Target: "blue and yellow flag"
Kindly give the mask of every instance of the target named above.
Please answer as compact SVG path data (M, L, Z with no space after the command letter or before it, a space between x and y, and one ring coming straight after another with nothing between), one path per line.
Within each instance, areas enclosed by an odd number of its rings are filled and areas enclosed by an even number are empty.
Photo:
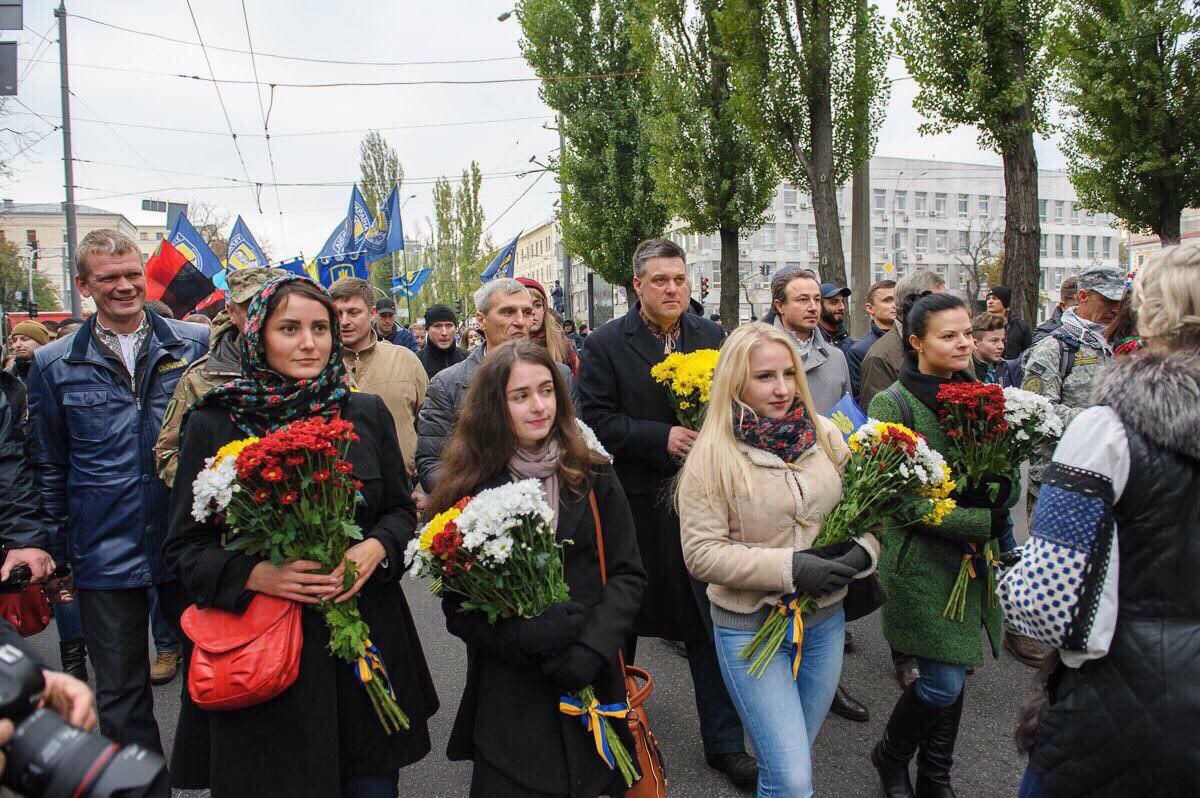
M481 282L485 283L497 277L512 278L514 273L516 253L516 247L523 230L514 239L501 249L481 275Z
M406 273L394 278L392 282L392 292L409 299L414 298L419 292L431 274L433 269L424 268L410 274Z
M211 280L218 290L227 290L223 264L182 212L176 218L175 224L165 239L203 274Z
M369 276L365 255L359 254L355 256L344 256L336 258L317 258L316 263L318 280L322 286L328 288L335 281L343 277L356 277L367 280Z
M352 189L346 215L338 227L333 230L322 249L318 252L317 260L347 256L365 255L368 260L377 259L386 239L386 231L382 231L377 227L375 214L371 212L356 184Z
M239 214L232 229L228 243L227 268L233 270L249 267L269 267L270 263Z
M366 237L369 260L378 260L395 252L404 250L404 236L400 213L399 186L395 186L391 191L373 228Z
M829 418L839 430L847 441L854 432L867 421L867 417L855 402L851 394L847 392L843 397L830 411Z

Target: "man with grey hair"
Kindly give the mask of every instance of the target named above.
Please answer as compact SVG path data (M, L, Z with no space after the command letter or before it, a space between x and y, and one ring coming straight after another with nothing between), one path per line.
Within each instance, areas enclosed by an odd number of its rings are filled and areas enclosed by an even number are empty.
M860 374L859 406L866 409L876 394L888 388L898 377L904 351L903 343L904 303L909 296L925 293L947 293L944 279L935 273L923 270L917 270L897 281L895 302L897 310L895 324L872 345L862 363Z
M509 340L528 337L534 311L531 297L523 285L513 278L498 278L485 283L474 295L478 328L484 340L465 360L441 371L430 382L419 414L416 466L421 485L428 494L436 485L442 449L453 428L460 404L467 391L472 376L489 351ZM575 382L567 366L558 364L567 379L572 401L577 403Z
M633 253L634 286L638 299L623 318L611 321L590 334L581 355L579 412L614 458L614 467L629 501L648 585L625 654L632 663L639 635L684 642L693 682L706 761L741 786L754 785L758 766L745 749L743 727L723 681L712 636L711 610L705 591L707 586L691 578L684 564L678 515L670 499L672 484L698 433L679 425L665 389L650 376L651 368L672 353L720 348L723 336L721 328L704 317L687 312L690 294L684 251L670 240L656 239L641 242Z
M177 580L167 569L161 556L166 533L167 489L156 473L153 446L169 400L186 366L206 354L209 332L205 327L164 318L145 308L147 283L140 252L134 240L116 230L100 229L87 234L76 252L77 288L96 303L96 311L75 334L38 350L30 376L30 420L36 479L56 561L69 563L73 571L85 641L95 669L97 702L103 735L122 744L136 743L159 753L162 749L153 710L148 652L148 626L152 589L156 588L168 619L177 625L181 601Z

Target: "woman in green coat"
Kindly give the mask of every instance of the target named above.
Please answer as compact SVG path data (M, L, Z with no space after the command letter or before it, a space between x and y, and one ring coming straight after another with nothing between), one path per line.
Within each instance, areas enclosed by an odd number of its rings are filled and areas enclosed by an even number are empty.
M885 534L878 570L888 598L882 609L883 631L892 647L917 657L920 676L899 699L872 757L887 798L911 798L914 794L907 768L919 747L917 791L918 798L954 798L950 780L953 750L961 717L966 669L981 664L980 625L987 630L994 656L998 656L1002 625L1001 610L987 591L985 545L1005 532L1009 507L1015 499L1010 478L988 475L1000 488L994 500L984 492L956 493L957 507L936 527L920 525ZM969 370L973 348L970 317L962 300L947 294L932 294L908 300L904 329L908 336L899 380L872 400L868 415L883 421L905 424L924 436L930 447L947 456L953 449L938 418L937 393L944 383L976 380ZM942 616L965 554L972 556L975 576L969 581L962 620Z

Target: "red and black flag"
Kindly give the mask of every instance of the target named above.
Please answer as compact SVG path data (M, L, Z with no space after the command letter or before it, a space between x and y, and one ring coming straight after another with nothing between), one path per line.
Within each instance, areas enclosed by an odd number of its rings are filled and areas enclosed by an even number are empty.
M147 279L147 298L161 300L170 307L176 318L182 318L213 293L216 288L211 279L206 276L177 249L164 239L156 251L148 260L145 268Z

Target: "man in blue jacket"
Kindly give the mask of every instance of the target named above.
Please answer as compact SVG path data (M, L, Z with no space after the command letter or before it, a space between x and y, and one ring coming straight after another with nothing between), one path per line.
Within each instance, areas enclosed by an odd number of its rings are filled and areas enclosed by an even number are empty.
M180 411L169 404L175 385L186 366L206 353L209 330L204 326L166 319L144 308L147 284L140 251L133 240L116 230L102 229L88 233L75 252L76 286L96 303L96 311L76 334L37 350L29 379L31 432L38 490L51 535L52 555L72 567L87 647L95 670L102 733L121 744L137 743L157 752L162 750L153 710L148 653L149 591L157 585L161 593L173 590L162 558L168 491L156 474L153 447L166 414Z
M375 304L375 320L372 326L377 335L380 339L392 344L405 347L415 353L419 352L418 342L413 334L402 326L395 323L396 305L390 298L380 298Z

